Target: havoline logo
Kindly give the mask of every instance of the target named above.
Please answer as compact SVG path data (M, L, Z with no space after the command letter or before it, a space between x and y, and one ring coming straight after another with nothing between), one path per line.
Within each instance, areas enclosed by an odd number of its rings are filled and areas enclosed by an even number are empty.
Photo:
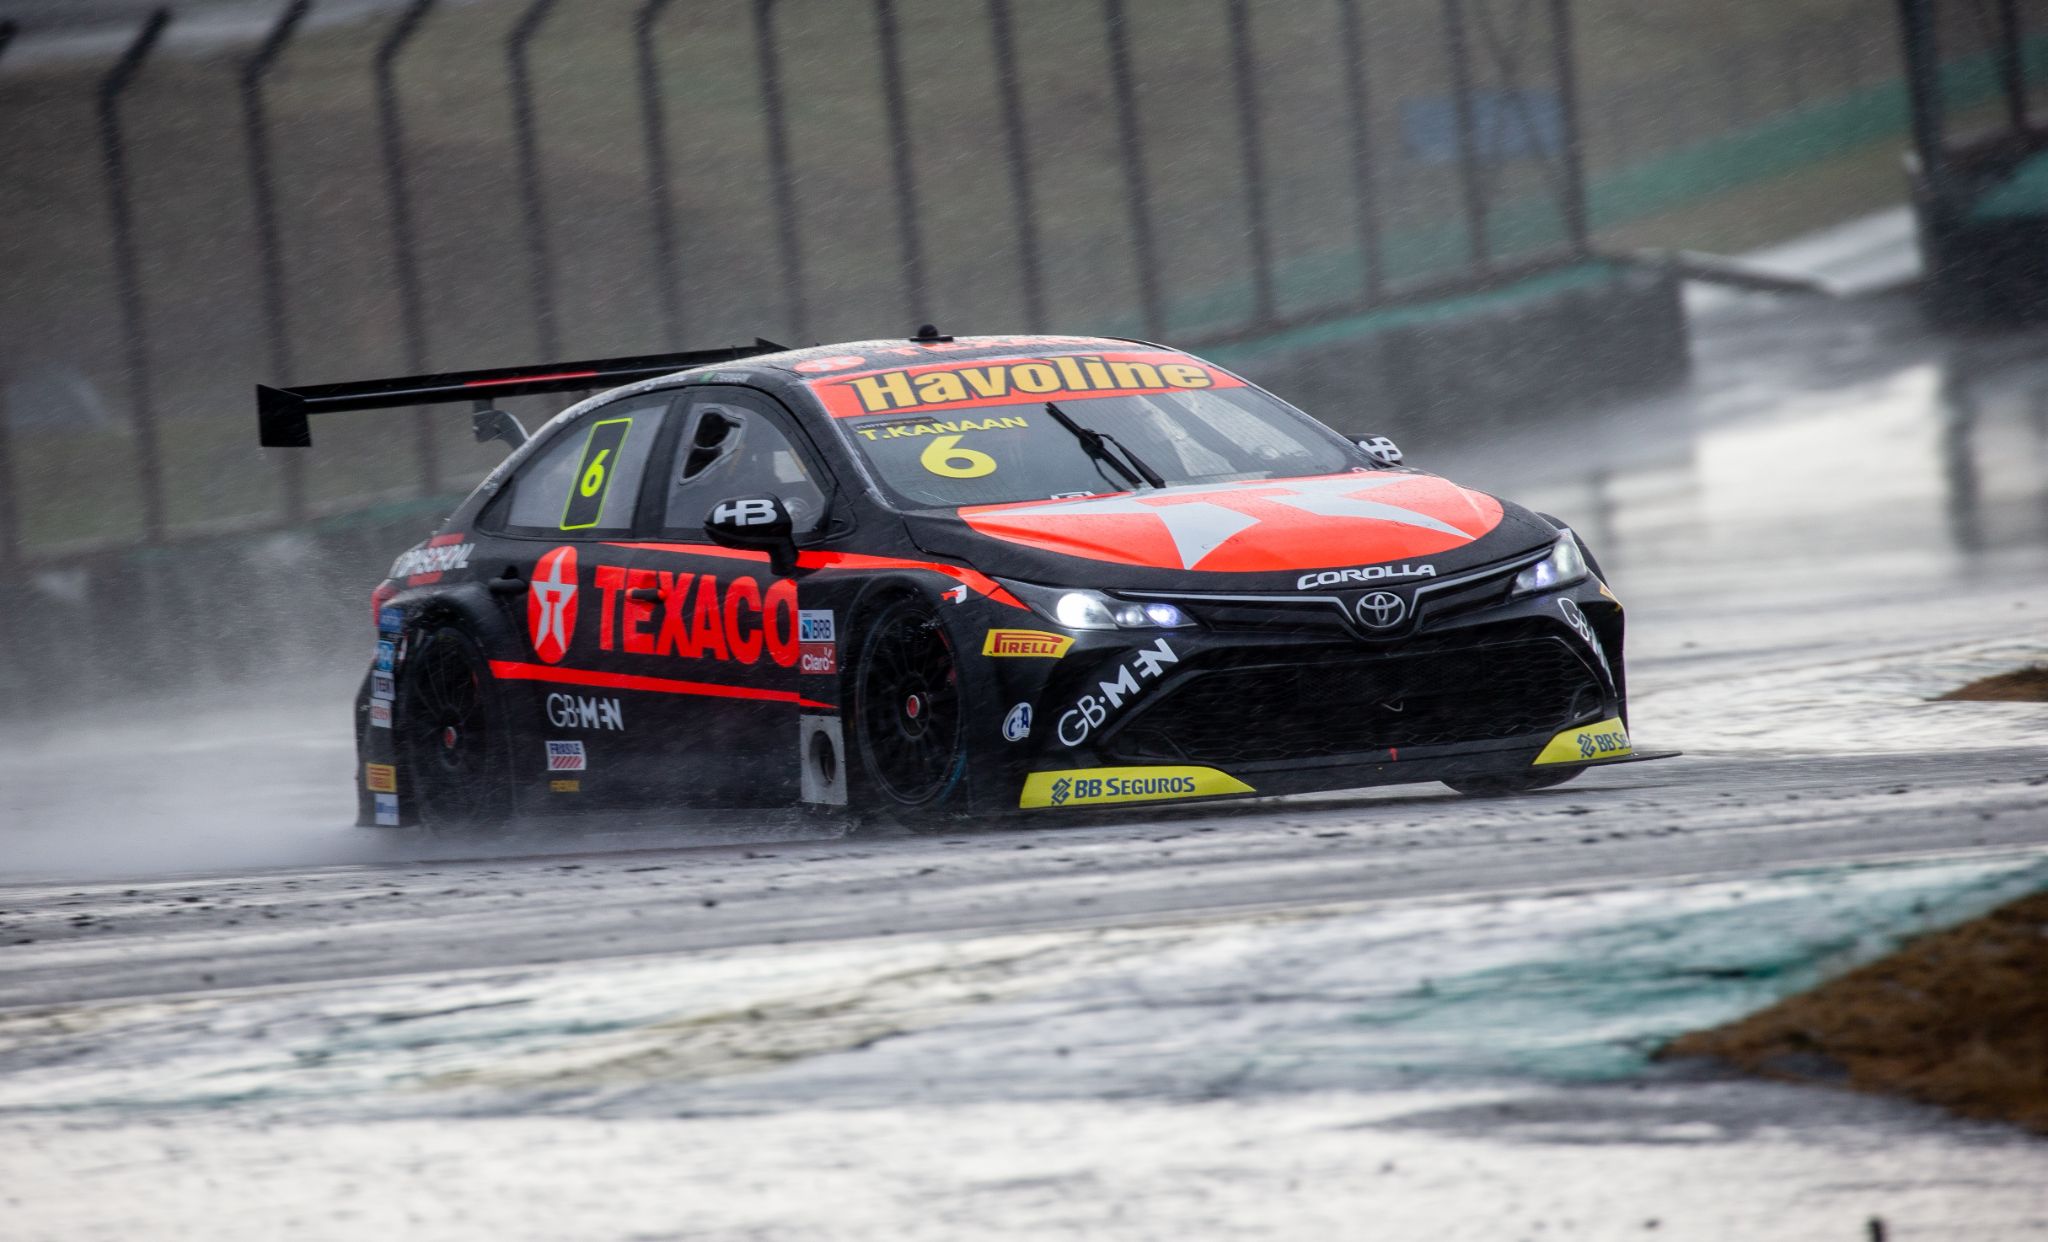
M1136 766L1029 773L1018 801L1021 808L1050 808L1149 801L1256 792L1249 785L1213 768L1188 766Z

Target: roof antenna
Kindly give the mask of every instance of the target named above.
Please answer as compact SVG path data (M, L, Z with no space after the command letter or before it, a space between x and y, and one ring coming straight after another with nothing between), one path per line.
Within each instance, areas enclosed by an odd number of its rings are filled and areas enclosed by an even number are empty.
M915 336L909 339L915 343L944 343L954 341L954 336L941 334L935 325L927 323L920 326Z

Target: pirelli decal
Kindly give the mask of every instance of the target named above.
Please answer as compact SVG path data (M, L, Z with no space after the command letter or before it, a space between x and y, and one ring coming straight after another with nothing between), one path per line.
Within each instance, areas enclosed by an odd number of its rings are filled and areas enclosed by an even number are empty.
M814 389L834 417L1032 403L1067 398L1149 394L1243 386L1239 380L1185 355L1157 352L1081 354L947 363L885 370L813 381Z
M982 655L993 657L1026 658L1062 658L1075 641L1071 637L1049 632L1034 630L992 629L986 632Z

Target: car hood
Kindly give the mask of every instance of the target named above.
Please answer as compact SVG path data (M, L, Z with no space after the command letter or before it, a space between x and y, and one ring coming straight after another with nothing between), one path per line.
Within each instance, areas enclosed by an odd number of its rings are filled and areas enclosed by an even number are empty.
M1398 470L1172 487L1096 497L968 507L906 515L912 537L928 552L965 561L988 573L1053 584L1111 588L1210 590L1291 590L1314 584L1306 571L1387 566L1387 578L1441 576L1541 548L1556 539L1556 528L1523 508L1420 471Z

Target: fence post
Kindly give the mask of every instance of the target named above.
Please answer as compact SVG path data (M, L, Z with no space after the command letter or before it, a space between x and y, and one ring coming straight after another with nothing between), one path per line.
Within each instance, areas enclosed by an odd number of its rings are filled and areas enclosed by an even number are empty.
M535 0L516 21L506 45L516 161L522 217L529 252L527 266L539 355L546 360L560 357L551 246L548 234L538 148L537 125L531 90L527 48L557 0Z
M898 233L906 296L912 324L934 318L928 300L921 232L921 220L903 79L898 28L893 0L874 0L883 96L894 185Z
M15 497L14 473L11 445L11 410L6 402L4 383L0 383L0 568L10 568L19 560L21 540L18 509ZM18 23L10 20L0 20L0 60L4 60L5 52L19 31ZM4 372L0 372L0 380L4 380Z
M256 236L271 384L297 383L296 364L292 347L267 115L263 94L263 81L310 8L312 0L289 0L257 49L241 66L238 82L243 116L247 168ZM279 453L285 518L293 524L303 519L306 510L305 453Z
M1905 60L1913 141L1928 199L1945 211L1946 167L1941 111L1939 55L1930 0L1899 0L1901 44Z
M1443 0L1447 53L1452 87L1459 167L1472 267L1484 272L1490 265L1487 219L1487 201L1476 133L1469 48L1461 0Z
M773 197L776 211L778 243L781 253L786 327L795 343L804 344L809 336L808 309L799 231L800 223L788 137L773 16L774 0L754 0L752 11Z
M1145 337L1156 340L1164 334L1164 313L1148 181L1144 165L1123 0L1103 0L1121 161L1125 176L1127 200L1136 262Z
M988 0L990 26L1005 141L1027 330L1042 332L1048 319L1028 139L1024 117L1021 82L1016 60L1009 0Z
M404 140L394 77L396 57L415 32L436 0L412 0L377 47L374 62L380 141L392 230L393 257L400 301L400 317L404 354L409 373L425 373L428 357L424 309L417 264L417 249L404 154ZM422 494L432 495L440 489L438 451L430 418L422 411L416 415L415 432Z
M1357 0L1336 0L1341 29L1340 56L1343 66L1356 223L1361 261L1361 287L1365 304L1378 302L1384 281L1378 194L1373 169L1369 86L1364 70L1364 46Z
M1557 86L1562 123L1562 151L1563 167L1562 205L1568 237L1576 254L1583 257L1591 252L1591 225L1586 191L1585 150L1576 67L1574 33L1570 9L1572 0L1550 0L1555 81Z
M1226 0L1234 97L1239 138L1241 171L1245 184L1255 323L1270 324L1277 316L1272 275L1272 245L1268 215L1259 108L1254 72L1255 50L1245 0Z
M658 55L653 36L657 19L670 0L647 0L635 12L634 25L648 189L659 301L665 335L669 348L681 347L682 319L670 167L661 94Z
M2009 125L2015 133L2023 133L2027 127L2027 93L2021 47L2022 31L2016 0L1996 0L1997 31L1995 49L1995 59L2004 94Z
M112 232L117 297L122 324L129 394L136 438L137 467L146 542L159 543L166 534L166 511L148 334L119 111L119 97L131 83L171 18L168 8L151 10L132 40L98 86L97 115Z

